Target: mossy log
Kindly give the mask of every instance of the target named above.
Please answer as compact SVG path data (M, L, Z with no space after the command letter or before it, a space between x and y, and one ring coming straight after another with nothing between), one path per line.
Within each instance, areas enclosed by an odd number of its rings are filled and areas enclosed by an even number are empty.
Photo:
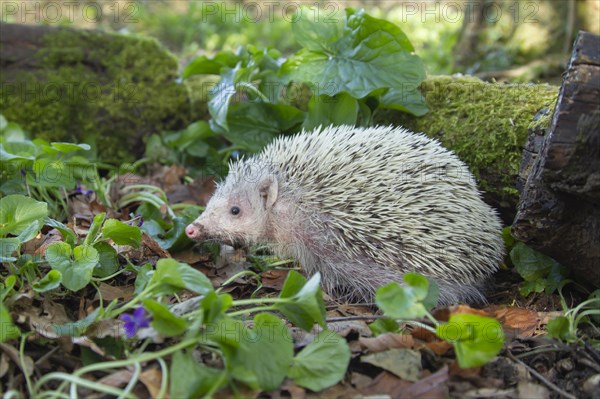
M58 141L95 143L103 160L121 162L134 159L143 154L143 137L155 132L186 127L190 120L190 102L186 87L177 83L178 71L178 60L155 40L97 31L0 23L0 80L2 91L0 97L0 111L8 120L16 122L37 137Z
M580 281L600 287L600 55L598 51L600 44L600 36L581 31L577 38L567 72L560 90L557 105L545 135L532 134L524 154L520 177L525 184L512 230L514 236L550 256L571 269Z
M376 118L377 123L402 125L416 132L422 132L433 138L438 139L445 147L454 151L468 165L478 181L479 186L484 192L485 200L499 210L504 221L509 225L513 220L519 196L516 184L522 152L530 129L545 128L549 122L549 114L556 102L558 87L542 84L502 84L488 83L472 77L458 76L438 76L429 78L422 83L420 89L431 112L422 117L414 117L407 114L391 110L380 113Z

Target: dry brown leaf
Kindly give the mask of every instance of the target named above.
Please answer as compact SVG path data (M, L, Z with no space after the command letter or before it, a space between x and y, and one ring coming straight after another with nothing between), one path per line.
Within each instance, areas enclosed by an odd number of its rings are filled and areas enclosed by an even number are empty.
M160 390L162 382L162 373L160 369L154 368L150 368L141 373L140 380L144 385L150 394L151 397L154 398L158 397Z
M107 375L97 381L98 383L110 386L119 388L127 385L133 376L132 372L126 369L122 369Z
M372 336L372 331L368 327L367 323L362 320L348 320L344 321L327 322L327 324L329 329L335 332L342 337L346 337L352 333L356 333L360 336Z
M160 258L171 258L171 255L165 250L151 237L146 233L144 232L142 235L142 245L148 248L149 249Z
M490 307L490 311L493 311L494 316L502 325L505 333L509 339L518 336L524 336L531 337L539 328L541 321L540 316L537 312L522 308L514 307L498 306L496 307Z
M103 300L109 302L116 299L121 299L127 301L133 297L134 286L114 286L101 282L99 286L99 293L96 293L94 300L95 301L99 299L100 295L102 295Z
M459 376L463 378L468 378L479 377L481 374L482 367L465 368L461 368L456 360L453 360L449 367L449 374L453 376Z
M262 283L263 287L273 289L277 291L281 291L281 289L286 278L287 278L288 272L287 270L269 270L261 273Z
M402 348L394 348L386 351L369 354L361 357L361 361L367 363L374 365L390 372L404 380L415 382L420 378L422 369L421 356L420 351Z
M400 398L403 396L394 395L398 391L402 392L413 384L409 381L405 381L386 371L384 371L375 378L371 384L359 389L363 395L381 395L386 394L393 398Z
M439 340L441 341L434 341L426 343L423 345L425 346L431 350L436 354L439 356L443 355L454 346L448 342Z
M29 376L33 375L34 367L34 361L30 356L24 355L23 362L21 362L19 351L13 346L9 344L5 343L0 343L0 350L15 364L24 372Z
M399 387L393 390L392 395L393 398L405 399L444 399L448 397L447 383L448 379L448 369L445 365L444 367L432 374L404 388Z
M394 348L415 348L415 343L412 335L393 333L385 333L373 338L366 338L360 337L359 342L364 349L370 352L379 352Z

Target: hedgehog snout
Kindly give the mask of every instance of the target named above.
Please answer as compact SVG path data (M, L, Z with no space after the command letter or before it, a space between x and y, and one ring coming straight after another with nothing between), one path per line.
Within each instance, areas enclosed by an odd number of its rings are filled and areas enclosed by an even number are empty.
M194 223L190 223L186 228L185 231L186 234L190 239L197 240L201 239L205 232L202 226Z

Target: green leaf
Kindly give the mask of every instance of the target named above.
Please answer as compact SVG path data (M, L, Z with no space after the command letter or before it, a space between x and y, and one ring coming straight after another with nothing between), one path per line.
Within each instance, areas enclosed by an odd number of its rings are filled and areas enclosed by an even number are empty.
M99 257L98 263L93 271L93 275L100 278L104 278L109 276L115 273L119 268L119 264L116 250L109 244L105 242L98 242L92 246L97 250Z
M216 391L226 383L228 379L220 377L227 371L212 368L198 362L190 352L179 351L173 354L170 371L170 394L171 398L197 398L204 397L207 393Z
M50 218L45 218L44 223L46 225L56 229L60 232L63 237L64 241L72 246L75 246L77 240L77 236L72 230L62 223Z
M32 284L33 290L39 293L46 292L58 288L62 281L62 276L60 272L56 270L50 270L42 279Z
M342 36L344 27L342 19L336 18L328 18L327 21L323 21L318 18L312 18L308 16L315 15L309 7L301 7L298 11L292 24L292 31L296 40L306 49L317 52L335 52L336 49L335 44Z
M373 333L376 336L386 333L395 333L399 331L400 327L398 323L394 320L389 318L379 318L372 323L368 325L369 328Z
M48 206L45 202L40 202L25 196L16 194L10 195L0 199L0 237L5 237L7 234L18 235L28 228L32 223L44 220L48 215Z
M12 255L19 252L21 241L19 238L14 237L12 238L0 238L0 262L14 262L18 259Z
M152 320L151 324L154 329L164 336L176 336L184 333L187 329L187 323L184 319L172 314L166 306L158 302L149 299L143 301L144 308L152 315Z
M99 260L98 252L92 246L77 246L72 250L69 244L62 242L56 242L49 245L46 250L45 257L50 266L61 273L63 286L72 291L77 291L83 288L91 281L93 270Z
M85 245L89 245L93 243L96 239L99 233L101 227L106 218L106 213L98 213L94 218L91 224L84 242Z
M181 76L185 79L191 76L196 75L208 74L219 75L223 67L232 68L241 60L241 57L230 51L223 50L218 53L212 58L203 55L196 58L185 67Z
M0 302L3 302L8 295L13 289L16 283L16 276L11 274L5 278L4 283L0 282Z
M510 253L510 257L515 269L523 278L528 283L524 289L525 292L530 291L540 292L545 289L547 293L551 293L558 289L561 281L565 279L568 273L567 269L563 267L556 261L550 257L539 252L529 247L522 242L517 242L514 246Z
M2 302L0 305L0 319L2 322L0 328L0 343L19 337L21 333L19 329L13 322L9 311Z
M575 334L571 331L569 320L566 316L559 316L548 321L547 326L548 337L561 340L565 342L573 342L577 338Z
M340 93L332 97L325 95L315 96L311 97L308 106L308 114L303 125L304 129L309 130L313 129L319 126L340 125L355 125L357 121L358 111L358 101L347 93Z
M228 117L229 131L222 133L228 140L235 144L243 147L251 152L257 152L281 133L299 126L304 119L304 113L296 108L285 104L271 104L259 102L251 102L232 105Z
M134 283L135 288L134 293L138 294L143 291L143 290L151 280L154 273L154 269L151 265L147 263L140 267L136 268L137 277Z
M233 300L230 294L224 294L218 295L213 291L206 294L205 298L201 301L200 305L203 311L203 324L208 325L214 322L225 314L226 310L232 306Z
M191 242L185 233L185 227L189 224L188 220L182 217L175 217L173 220L173 226L167 231L164 230L156 220L146 220L141 229L154 239L163 249L175 251L183 248Z
M272 314L258 314L254 319L254 328L250 329L241 322L227 317L220 318L217 322L208 325L205 336L208 340L218 343L226 359L226 364L232 377L255 389L269 391L278 388L283 381L292 363L293 357L293 341L287 328L283 322Z
M157 284L156 292L163 294L171 294L179 291L183 289L187 289L202 295L205 295L214 290L209 279L201 272L184 263L180 263L173 259L160 259L157 263L155 272L151 280L150 284Z
M285 81L310 82L321 90L330 89L326 94L332 96L344 91L356 98L363 98L378 88L390 88L398 91L389 96L387 106L394 104L391 100L407 100L397 104L408 110L417 110L424 106L424 101L415 90L425 78L425 68L420 58L414 54L414 50L408 39L399 27L387 21L371 17L362 10L347 9L346 21L341 37L332 26L310 27L314 33L303 32L296 37L306 47L293 55L281 66L280 75ZM308 12L303 12L294 33L300 33L306 27L318 24L301 20L310 18ZM321 30L325 36L320 38ZM397 93L406 93L403 97Z
M344 377L350 361L350 349L345 339L330 331L322 331L314 338L316 339L298 353L294 359L294 364L287 375L298 385L311 390L317 392L334 385L340 381Z
M280 298L290 298L292 301L288 303L277 303L273 306L282 313L295 325L307 331L311 331L315 322L325 328L325 308L320 287L320 274L318 273L311 277L309 281L297 272L293 270L289 272L280 294Z
M77 144L62 142L52 142L51 147L61 152L65 153L82 150L87 151L91 149L91 146L87 144Z
M458 313L450 316L448 323L444 323L437 326L436 333L439 337L453 344L459 366L462 368L479 367L491 361L499 352L502 348L504 341L504 335L502 327L498 321L492 318L463 313Z
M112 239L117 245L129 245L137 249L141 245L142 231L136 226L131 226L116 219L109 219L104 222L102 229L102 233L104 237Z
M37 150L35 145L30 141L18 141L14 142L5 142L0 145L0 159L2 162L17 161L31 161L35 160L36 152Z
M432 299L429 288L429 283L424 276L414 273L406 273L403 277L407 285L403 287L396 283L391 283L378 289L376 295L376 304L383 311L386 316L396 319L409 319L422 317L427 314L427 306L430 306ZM426 300L428 301L426 306Z
M381 108L393 109L409 113L416 116L423 116L429 111L425 99L419 90L417 86L411 87L408 85L403 85L402 89L394 88L390 88L381 98Z

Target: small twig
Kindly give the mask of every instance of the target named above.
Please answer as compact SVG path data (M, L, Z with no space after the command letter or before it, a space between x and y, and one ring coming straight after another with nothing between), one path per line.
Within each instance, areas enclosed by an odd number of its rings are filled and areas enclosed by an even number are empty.
M578 399L573 395L569 394L547 379L541 374L534 369L515 357L510 350L506 351L508 357L515 362L516 362L524 367L535 377L541 382L545 384L548 387L553 390L560 395L566 398L571 399Z
M382 315L370 315L368 316L350 316L340 317L328 318L327 317L326 322L339 322L343 321L362 320L372 320L384 318L386 317Z

